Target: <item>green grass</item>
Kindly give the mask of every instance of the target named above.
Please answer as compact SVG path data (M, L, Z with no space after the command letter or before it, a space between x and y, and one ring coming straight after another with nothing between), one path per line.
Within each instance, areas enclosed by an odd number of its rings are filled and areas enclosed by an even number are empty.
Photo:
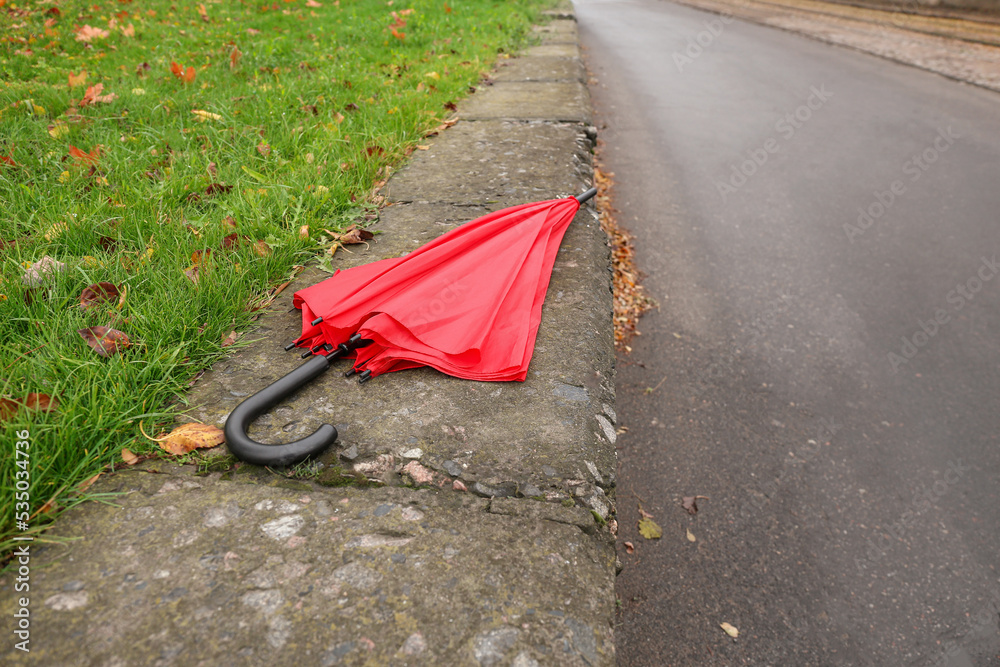
M247 307L323 250L322 229L341 229L372 206L372 191L449 112L448 104L456 101L491 68L498 52L518 48L546 0L321 0L312 8L303 0L280 0L272 4L205 1L203 19L197 4L95 0L54 3L0 1L0 291L0 397L19 402L32 392L57 397L59 406L49 413L21 408L0 423L0 550L6 551L19 530L15 524L17 472L28 479L29 515L51 500L60 509L74 503L76 485L119 459L123 446L142 454L154 446L139 434L140 421L150 433L175 418L170 407L198 372L226 353L221 343L230 330L246 330L253 314ZM109 323L129 337L131 346L102 359L76 331ZM21 282L26 266L49 255L66 266L33 291ZM78 300L86 285L112 282L125 296L83 311ZM211 248L196 284L184 274L194 263L192 253ZM89 87L98 84L115 99L79 106ZM109 31L88 44L76 38L83 25ZM31 518L29 531L39 533L59 510ZM14 457L22 431L30 432L28 459ZM188 83L170 71L174 62L195 75ZM223 249L223 239L234 232L243 237L235 248ZM73 156L71 146L98 157L93 163ZM83 70L88 74L83 85L69 85Z

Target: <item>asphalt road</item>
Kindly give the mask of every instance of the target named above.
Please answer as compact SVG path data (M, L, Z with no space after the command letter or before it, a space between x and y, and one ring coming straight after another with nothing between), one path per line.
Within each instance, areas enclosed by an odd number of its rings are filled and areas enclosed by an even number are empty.
M621 605L616 632L620 665L1000 665L1000 255L1000 95L935 75L774 29L733 21L659 0L577 0L576 8L607 165L615 173L618 220L634 232L647 288L661 306L642 320L632 356L619 358L620 475L618 480L619 550L624 566L616 586ZM645 540L637 532L640 504L664 530L661 540ZM683 496L705 496L694 516L682 509ZM733 640L719 626L725 621L740 630Z

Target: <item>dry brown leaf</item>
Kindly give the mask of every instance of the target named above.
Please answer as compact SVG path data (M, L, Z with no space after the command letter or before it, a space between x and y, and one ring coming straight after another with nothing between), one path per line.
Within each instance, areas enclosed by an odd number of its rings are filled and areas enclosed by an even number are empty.
M233 330L228 335L224 336L221 345L221 347L225 348L235 343L238 337L237 331Z
M6 421L12 418L22 406L16 401L2 397L0 400L0 422Z
M184 275L190 279L195 285L198 285L202 274L202 269L201 265L194 264L183 271Z
M256 254L262 257L267 257L272 253L272 249L270 247L264 240L259 240L252 246Z
M682 502L682 506L689 514L693 514L697 513L698 509L696 501L697 497L693 496L689 497L683 497Z
M76 40L86 43L90 43L96 39L102 39L108 37L108 31L93 27L89 25L84 25L76 31Z
M299 230L298 234L300 239L308 239L310 230L309 225L302 225Z
M83 493L93 485L104 473L98 473L80 483L76 488L76 493Z
M79 298L80 306L81 310L88 310L105 302L113 301L122 295L117 286L108 282L101 282L89 286L84 289Z
M59 402L57 398L43 393L28 393L22 403L24 407L30 410L36 410L47 413L52 412L58 408Z
M134 465L139 462L139 456L135 454L128 449L124 447L121 453L122 459L126 465Z
M90 347L101 356L107 358L130 346L131 343L127 335L120 331L106 326L97 326L79 330L77 334L81 335Z
M169 453L177 455L184 455L196 449L215 447L225 442L224 432L216 426L196 423L189 423L180 426L171 431L166 437L159 441L159 446Z
M625 541L624 544L627 554L631 554L634 553L635 548L633 543L629 541Z

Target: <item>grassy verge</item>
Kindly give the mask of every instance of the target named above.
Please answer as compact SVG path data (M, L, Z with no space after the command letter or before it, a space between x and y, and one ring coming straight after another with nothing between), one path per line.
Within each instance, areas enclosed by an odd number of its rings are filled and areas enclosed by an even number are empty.
M271 290L322 249L325 230L339 231L372 207L372 191L492 65L498 51L517 48L545 0L280 0L270 3L68 0L61 2L0 0L0 409L0 550L6 551L13 536L37 531L77 497L80 483L119 458L123 446L142 454L150 446L140 433L172 418L167 408L201 370L224 354L232 331L244 330Z

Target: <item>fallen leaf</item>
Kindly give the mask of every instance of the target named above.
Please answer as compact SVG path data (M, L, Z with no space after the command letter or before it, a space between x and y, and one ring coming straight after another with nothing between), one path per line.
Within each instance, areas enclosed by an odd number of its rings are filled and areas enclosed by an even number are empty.
M299 230L298 235L300 239L308 239L310 235L310 230L309 225L302 225Z
M12 157L8 156L0 155L0 163L8 165L8 166L17 167L18 165L13 159Z
M70 73L68 76L68 84L71 88L80 86L84 85L88 74L85 70L81 70L80 74L74 74Z
M209 120L218 121L224 120L221 115L203 110L197 109L193 109L191 113L195 115L198 122L205 122Z
M45 502L31 517L32 518L41 514L47 514L54 511L60 509L55 497L54 497Z
M87 343L91 348L101 356L107 358L130 346L131 343L127 335L120 331L106 326L97 326L79 330L77 332Z
M93 104L100 103L108 103L118 98L113 92L102 96L104 86L102 82L88 88L78 106L83 107Z
M11 399L3 398L0 401L0 422L6 421L12 418L18 411L21 407L21 404Z
M76 493L82 493L86 491L91 486L104 474L102 473L98 473L80 483L76 488Z
M727 622L724 622L719 625L729 636L733 638L737 638L739 634L738 629Z
M657 539L661 538L663 533L659 525L650 518L643 518L638 523L638 528L641 535L647 539Z
M135 35L135 30L134 25L131 23L121 29L122 33L125 37L133 38Z
M205 22L209 22L209 18L207 14L207 11L204 4L199 4L196 8L200 16L201 20Z
M233 330L227 335L223 339L221 345L222 348L225 348L235 343L238 337L237 331Z
M323 7L321 6L323 5L315 0L307 0L306 2L306 6L312 8L316 8Z
M52 138L57 139L69 133L69 128L66 122L57 119L52 124L48 125L48 133Z
M265 157L269 156L271 151L271 147L265 142L263 141L257 144L256 148L259 154Z
M688 541L694 543L692 542L696 542L696 538L694 534L689 530L691 529L686 529L686 536Z
M22 281L25 285L36 287L42 284L55 273L66 271L66 265L48 256L44 256L42 259L28 266L22 277Z
M211 195L222 194L227 193L232 190L234 186L221 183L213 183L205 188L205 194L211 196Z
M195 285L198 285L202 273L200 265L194 265L184 270L184 275L190 279Z
M55 411L59 405L58 399L47 394L41 393L28 393L24 399L23 404L26 409L49 413Z
M635 548L633 543L629 541L625 541L624 544L627 554L631 554L634 553Z
M102 39L108 37L108 31L93 27L89 25L84 25L76 31L76 40L86 43L90 43L96 39Z
M240 240L240 236L234 232L224 237L221 244L222 248L226 250L232 249L238 247Z
M234 45L230 53L229 59L230 61L230 68L231 70L236 68L242 55L241 51L240 51L236 45Z
M219 445L225 442L224 432L216 426L196 423L189 423L177 427L158 443L161 448L169 453L177 455L184 455L196 449L211 448Z
M124 447L121 453L122 459L126 465L130 466L135 464L139 461L139 457L128 449Z
M80 295L79 300L81 309L86 310L99 305L103 302L113 301L120 297L120 291L114 284L107 282L100 282L86 287Z
M682 502L683 507L689 514L693 514L697 513L698 509L696 501L698 499L695 495L691 497L683 497Z
M638 509L639 513L640 513L641 517L651 519L653 518L653 515L647 512L640 506Z
M68 225L64 222L60 221L60 222L55 223L46 230L43 234L43 238L48 241L52 241L60 236L68 230Z
M231 216L226 216L222 221L223 227L235 229L237 227L237 223L235 219Z
M190 83L195 79L196 73L195 68L189 65L186 69L181 65L175 62L171 62L171 71L174 76L179 79L185 84Z
M99 145L94 148L90 153L86 152L70 144L69 149L69 155L75 159L78 164L84 165L84 164L93 166L96 165L101 153L101 146Z
M255 252L258 256L265 257L269 256L272 252L272 250L266 242L262 240L258 240L254 245L253 248Z

